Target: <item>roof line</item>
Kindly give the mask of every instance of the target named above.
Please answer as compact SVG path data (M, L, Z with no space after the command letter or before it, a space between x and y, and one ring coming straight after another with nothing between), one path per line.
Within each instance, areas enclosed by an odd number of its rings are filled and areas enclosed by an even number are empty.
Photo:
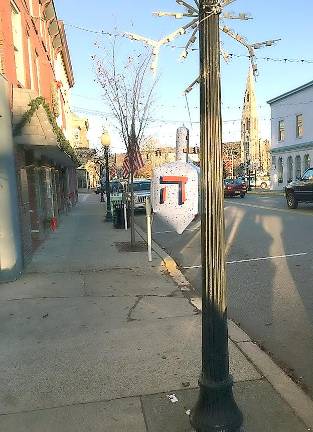
M291 95L295 94L305 89L313 86L313 81L311 81L307 83L294 89L287 92L276 97L272 99L267 101L267 103L271 105L272 104L278 101L286 98Z

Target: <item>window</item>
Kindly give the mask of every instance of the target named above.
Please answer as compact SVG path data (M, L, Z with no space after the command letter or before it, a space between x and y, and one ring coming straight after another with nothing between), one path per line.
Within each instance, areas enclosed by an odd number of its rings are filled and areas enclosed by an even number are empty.
M287 181L288 183L292 181L293 179L293 160L292 156L289 156L287 160Z
M310 169L310 158L309 154L306 154L304 157L304 171L306 171L309 167Z
M145 191L149 191L150 189L151 183L146 181L142 181L144 182L138 182L133 184L133 188L134 192Z
M275 170L276 168L276 157L274 156L272 156L272 165Z
M11 6L11 17L13 37L14 55L15 59L16 75L17 80L20 84L25 85L25 75L24 60L23 47L22 30L21 17L20 13L18 9L12 1Z
M283 161L281 157L279 157L278 160L278 183L282 183L283 181Z
M298 154L295 159L295 171L296 179L300 179L301 177L301 158Z
M40 70L39 57L37 52L35 52L35 66L36 72L37 86L39 96L41 94L40 83Z
M29 35L28 34L27 41L28 55L29 63L30 81L30 88L33 89L34 89L34 82L33 65L33 60L31 44Z
M30 15L33 16L34 15L33 10L33 0L29 0L29 7Z
M278 125L278 141L284 141L285 139L285 125L284 120L279 120Z
M302 138L303 136L303 116L304 115L300 114L296 116L296 137L298 138Z

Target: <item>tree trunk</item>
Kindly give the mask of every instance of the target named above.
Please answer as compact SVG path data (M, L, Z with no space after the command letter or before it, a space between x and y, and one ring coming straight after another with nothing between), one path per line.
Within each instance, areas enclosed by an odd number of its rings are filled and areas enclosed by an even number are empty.
M131 172L130 183L131 201L131 221L130 225L131 229L131 248L133 249L135 246L135 236L134 217L134 199L133 180L134 176L133 171L133 165L131 161Z
M129 152L130 170L130 179L131 205L131 218L130 222L131 234L131 248L132 250L135 246L135 229L134 224L135 226L134 219L134 190L133 186L134 174L134 149L135 143L134 130L134 126L132 125L130 141L130 146L128 152Z

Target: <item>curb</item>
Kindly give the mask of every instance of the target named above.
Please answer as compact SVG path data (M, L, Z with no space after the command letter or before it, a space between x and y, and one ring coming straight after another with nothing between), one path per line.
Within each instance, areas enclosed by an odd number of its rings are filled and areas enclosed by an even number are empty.
M313 401L291 379L280 367L275 364L268 354L261 350L241 328L237 325L232 320L228 319L228 324L229 338L235 343L238 348L263 375L282 398L287 403L306 426L308 431L313 430ZM169 273L181 290L190 293L188 296L192 305L202 312L202 302L201 298L192 296L193 288L189 282L178 268L174 259L169 255L152 239L152 248L155 252L163 261ZM141 238L147 242L147 235L139 226L135 224L135 229Z

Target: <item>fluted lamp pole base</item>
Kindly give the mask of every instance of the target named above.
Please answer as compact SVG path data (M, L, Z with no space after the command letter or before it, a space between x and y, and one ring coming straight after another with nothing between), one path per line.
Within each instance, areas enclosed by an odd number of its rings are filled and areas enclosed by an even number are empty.
M198 432L242 432L241 426L243 422L243 417L234 399L232 389L233 382L231 377L226 381L211 384L199 381L200 390L197 403L191 412L190 421L193 428Z

